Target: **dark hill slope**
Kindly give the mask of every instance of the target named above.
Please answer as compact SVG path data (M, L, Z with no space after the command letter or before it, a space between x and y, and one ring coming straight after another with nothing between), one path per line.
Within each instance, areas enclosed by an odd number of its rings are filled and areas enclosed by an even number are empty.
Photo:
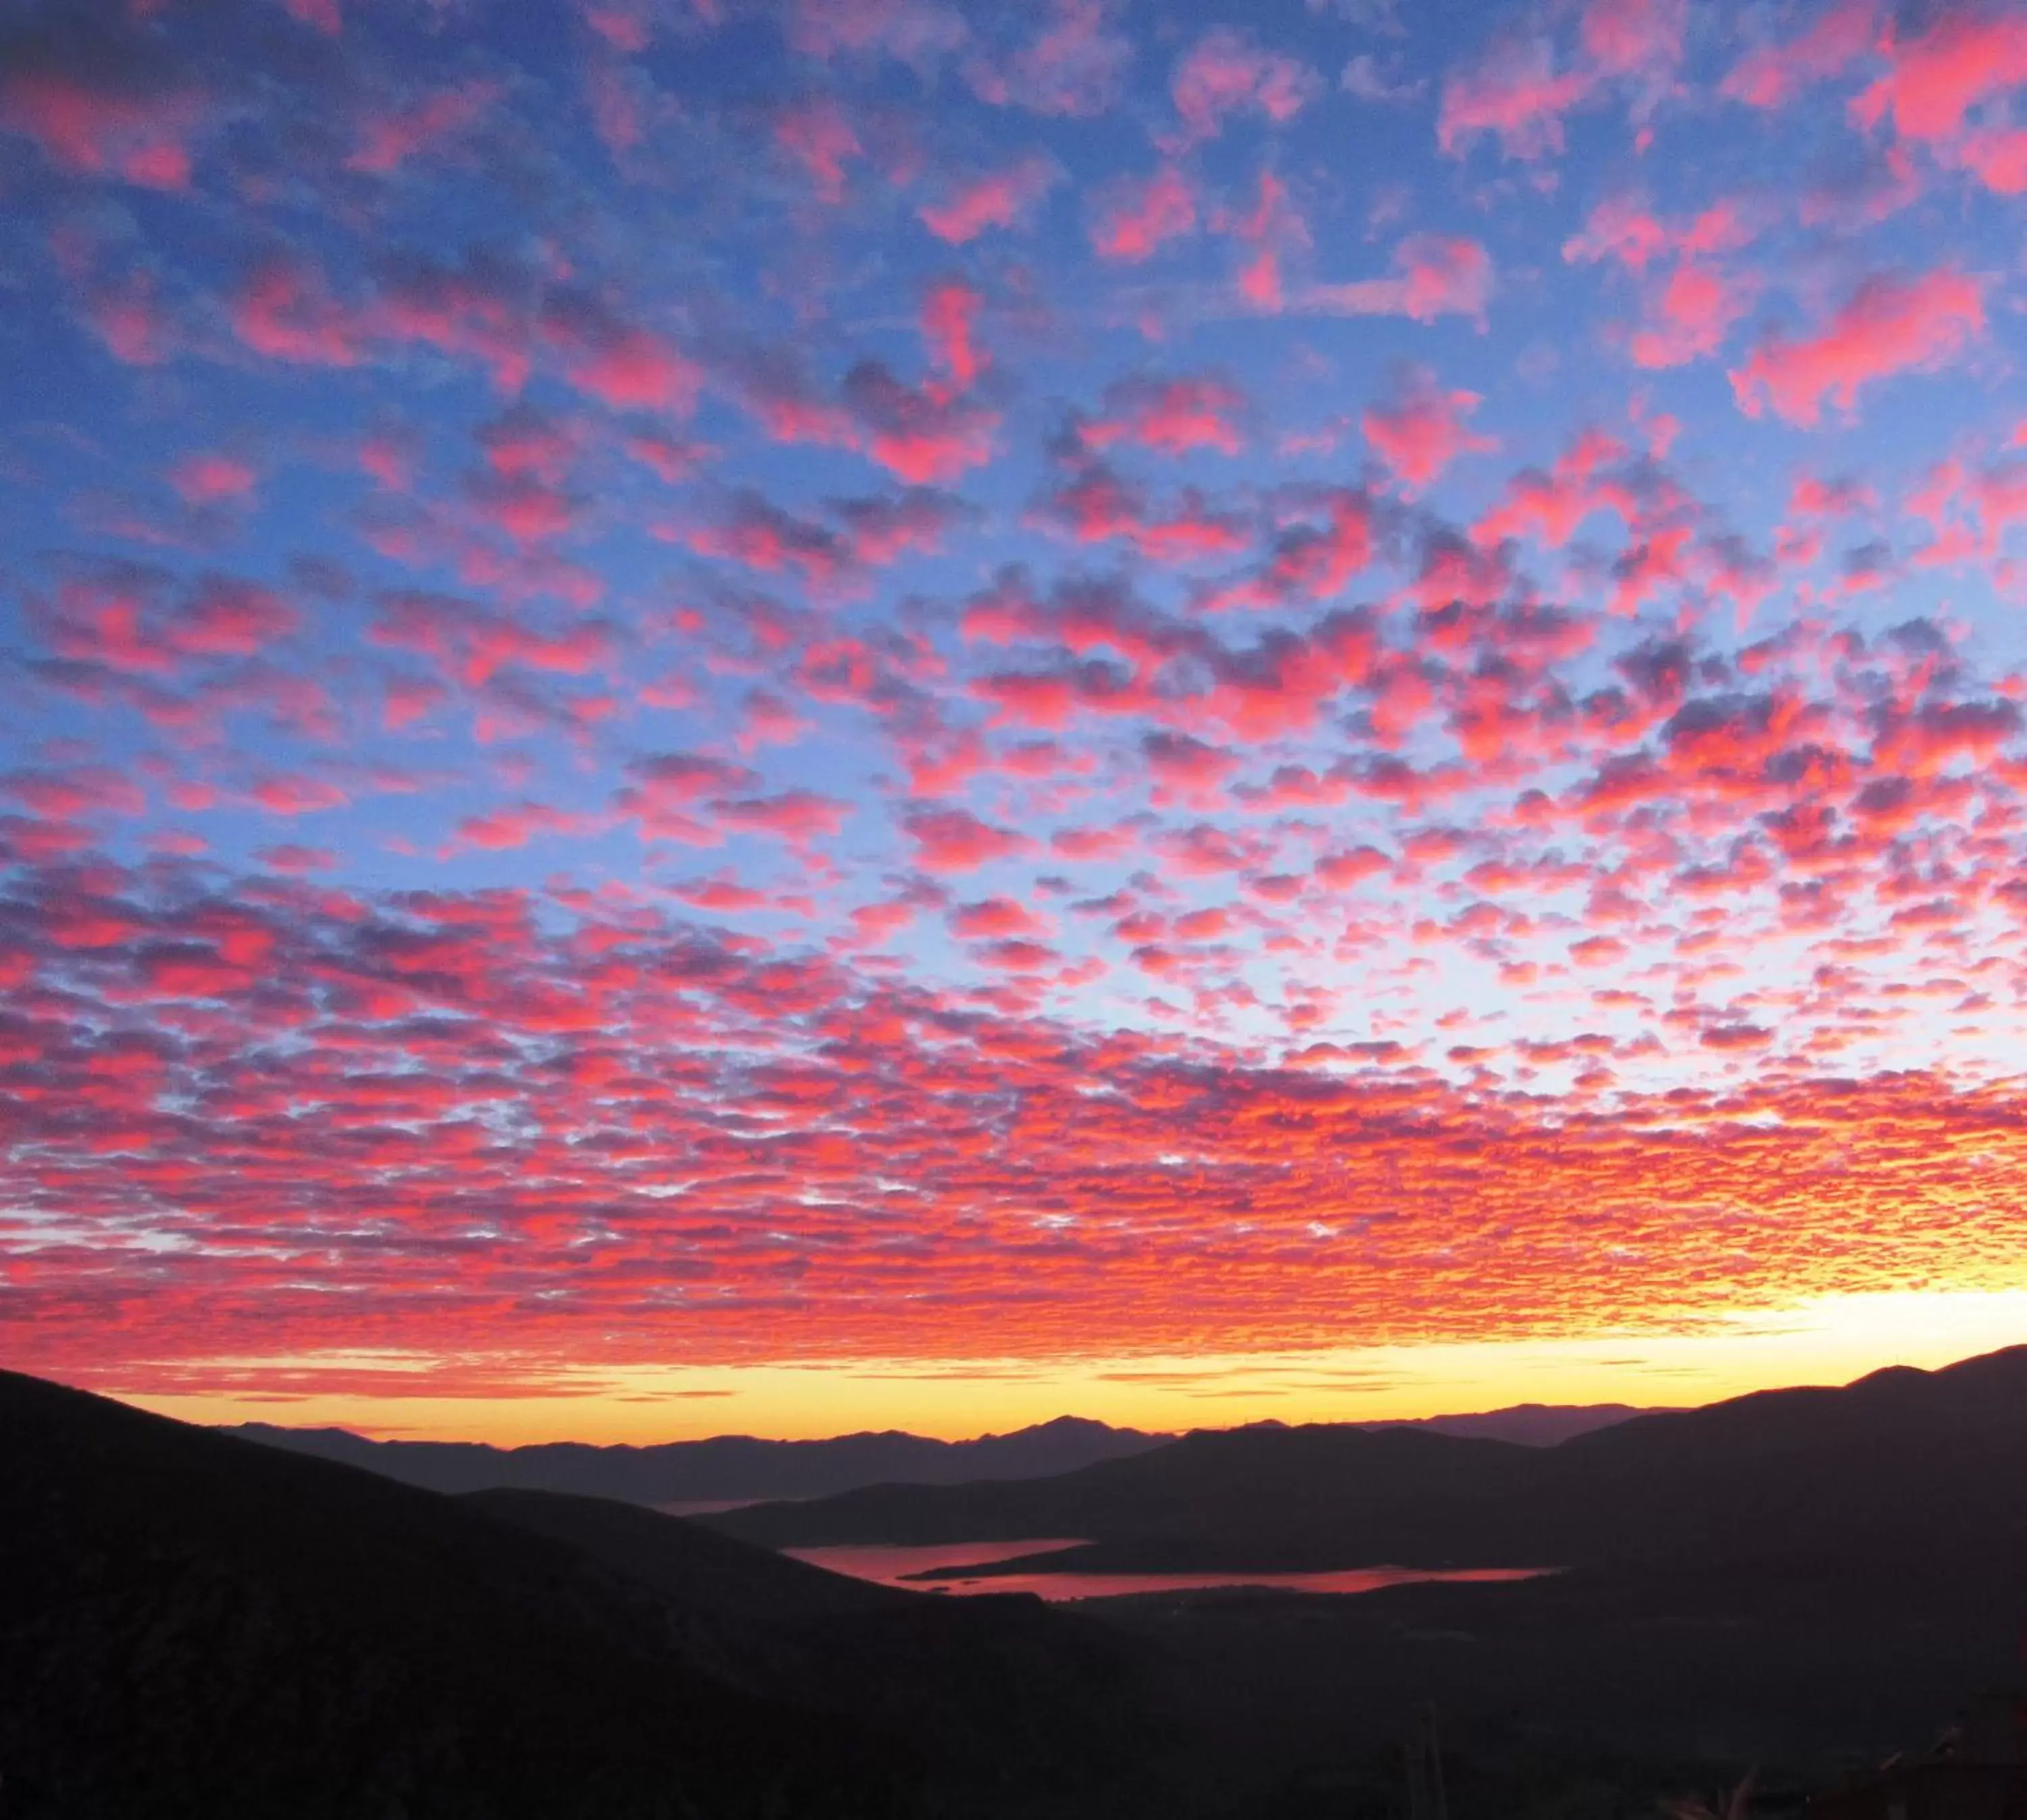
M724 1676L759 1693L818 1711L846 1714L911 1742L936 1769L953 1778L1017 1764L1023 1780L1058 1791L1102 1779L1150 1729L1116 1636L1087 1618L1049 1608L1029 1595L951 1600L854 1581L639 1507L548 1493L496 1490L461 1501L556 1538L712 1618L714 1660Z
M986 1812L973 1790L1028 1788L1020 1732L929 1667L952 1730L892 1731L851 1716L870 1701L828 1697L855 1678L851 1626L932 1599L862 1589L642 1512L618 1514L660 1525L652 1550L628 1543L598 1508L548 1523L441 1497L339 1465L260 1448L28 1378L0 1373L0 1771L8 1820L689 1820ZM1017 1636L988 1624L977 1634L983 1659L1014 1654L1057 1676L1061 1645L1038 1603L1011 1600Z
M2021 1512L2027 1509L2027 1347L2018 1346L1929 1372L1899 1367L1872 1374L1841 1389L1801 1388L1760 1393L1696 1410L1656 1414L1567 1442L1553 1451L1554 1475L1528 1519L1541 1534L1568 1540L1569 1559L1608 1559L1630 1563L1753 1562L1820 1569L1874 1569L1900 1575L1974 1573L2021 1556Z
M742 1623L791 1624L912 1608L924 1603L920 1596L840 1575L678 1518L624 1502L534 1490L496 1490L467 1493L456 1501L460 1505L561 1541L700 1613Z

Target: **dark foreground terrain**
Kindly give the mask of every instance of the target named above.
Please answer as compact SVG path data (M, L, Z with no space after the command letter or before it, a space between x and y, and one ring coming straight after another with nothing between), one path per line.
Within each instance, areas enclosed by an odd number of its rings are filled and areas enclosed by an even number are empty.
M456 1500L190 1427L24 1376L0 1377L0 1813L9 1820L478 1820L994 1813L1102 1781L1146 1726L1123 1649L1093 1624L1020 1597L960 1604L862 1586L633 1507L513 1491Z
M628 1505L510 1489L455 1498L178 1424L24 1377L0 1376L0 1815L87 1820L583 1816L1054 1815L1265 1820L1406 1816L1405 1741L1434 1709L1456 1820L1653 1820L1659 1796L1715 1791L1757 1764L1767 1820L1844 1772L1931 1738L1970 1696L2020 1680L2027 1613L2027 1350L1931 1373L1883 1373L1841 1392L1790 1392L1632 1422L1540 1450L1429 1434L1269 1429L1201 1438L1054 1479L978 1488L897 1488L722 1519L768 1539L918 1539L954 1520L1004 1519L998 1534L1087 1534L1103 1565L1554 1562L1567 1571L1526 1583L1408 1586L1353 1598L1235 1590L1050 1608L1025 1597L960 1599L842 1581L738 1538Z

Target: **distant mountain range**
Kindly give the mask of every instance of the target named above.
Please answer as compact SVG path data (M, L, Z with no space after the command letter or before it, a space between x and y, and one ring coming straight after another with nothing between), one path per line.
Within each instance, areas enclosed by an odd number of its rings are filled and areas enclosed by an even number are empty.
M503 1488L559 1492L650 1505L820 1497L873 1484L948 1484L1042 1477L1147 1451L1172 1438L1065 1417L1009 1434L951 1442L895 1431L855 1434L821 1441L774 1441L736 1435L643 1446L558 1442L501 1449L480 1443L371 1440L338 1428L299 1429L250 1423L223 1431L243 1439L366 1468L408 1484L450 1494Z
M1962 1562L2021 1552L2027 1493L2027 1346L1930 1371L1889 1368L1844 1388L1774 1390L1695 1409L1641 1415L1542 1448L1410 1427L1376 1430L1330 1425L1198 1431L1158 1449L1048 1479L995 1485L865 1488L830 1499L757 1507L707 1519L726 1532L775 1546L1088 1538L1088 1546L1050 1556L1051 1571L1328 1568L1390 1563L1422 1567L1604 1566L1667 1561L1866 1560L1915 1572L1922 1554L1946 1543Z
M1527 1446L1545 1447L1653 1412L1641 1407L1615 1403L1578 1405L1560 1405L1526 1403L1486 1412L1370 1422L1355 1425L1364 1429L1416 1428L1463 1438L1498 1440Z
M367 1468L410 1485L452 1494L502 1487L559 1492L660 1507L820 1498L873 1485L943 1485L1039 1479L1149 1452L1176 1438L1069 1416L1013 1432L954 1443L895 1431L855 1434L829 1439L788 1442L733 1436L647 1445L545 1443L504 1449L480 1443L371 1440L342 1428L300 1429L253 1422L222 1431L246 1440ZM1554 1406L1530 1404L1490 1412L1360 1426L1426 1427L1435 1431L1545 1446L1641 1412L1625 1405Z

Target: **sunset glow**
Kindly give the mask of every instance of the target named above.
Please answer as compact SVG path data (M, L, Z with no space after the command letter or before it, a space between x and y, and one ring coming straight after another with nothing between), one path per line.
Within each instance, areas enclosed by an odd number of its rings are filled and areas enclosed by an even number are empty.
M1309 0L1217 10L1137 0L441 0L48 2L0 37L0 1338L8 1364L183 1415L507 1440L1004 1430L1069 1412L1151 1428L1417 1415L1527 1401L1670 1404L1951 1358L2027 1339L2027 401L2019 385L2027 8L1631 0L1487 7Z

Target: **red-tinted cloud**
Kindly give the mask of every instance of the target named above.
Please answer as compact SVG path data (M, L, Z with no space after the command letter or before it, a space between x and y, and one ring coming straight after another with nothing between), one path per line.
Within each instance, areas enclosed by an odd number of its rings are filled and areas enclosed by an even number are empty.
M377 175L389 175L408 160L449 142L476 124L500 98L498 83L474 79L386 110L368 113L359 121L357 146L345 162L348 169Z
M601 300L582 292L559 291L548 299L540 321L543 338L558 353L573 384L615 408L656 408L685 415L692 408L702 375L699 367L663 337L625 318Z
M1593 68L1608 76L1667 72L1681 59L1689 13L1688 0L1587 0L1580 22L1579 42L1582 54Z
M1091 245L1102 257L1130 262L1144 261L1166 242L1194 232L1198 220L1196 194L1191 182L1177 166L1165 164L1145 181L1121 181L1101 200L1090 229Z
M1590 96L1596 79L1587 70L1557 68L1553 46L1545 39L1519 38L1496 45L1475 69L1450 76L1443 86L1437 127L1438 143L1445 153L1460 156L1482 135L1496 136L1508 157L1528 161L1562 151L1564 143L1564 116Z
M1083 441L1101 450L1128 441L1173 456L1207 447L1228 455L1237 455L1245 441L1239 421L1247 411L1245 397L1228 380L1208 376L1164 378L1137 377L1118 382L1107 389L1100 415L1080 427Z
M988 824L966 809L925 807L909 810L903 818L903 825L915 844L918 862L928 870L940 872L969 872L990 863L1026 851L1033 843L1017 832Z
M1464 390L1443 390L1427 368L1414 367L1399 375L1393 397L1369 407L1361 420L1367 443L1411 492L1426 489L1460 455L1490 451L1497 445L1493 440L1471 433L1466 421L1481 401L1478 395Z
M987 363L975 340L976 324L984 300L978 290L961 279L947 277L932 284L924 296L921 319L923 335L929 347L931 363L948 375L950 382L960 392L970 389Z
M1304 308L1321 313L1352 315L1402 315L1427 323L1445 314L1461 314L1483 320L1495 285L1492 259L1481 244L1465 238L1423 232L1409 237L1395 249L1394 276L1310 286L1300 297Z
M1722 92L1751 106L1766 109L1781 108L1807 87L1836 78L1871 49L1877 28L1878 0L1831 0L1803 32L1791 39L1767 42L1745 54L1723 79Z
M1220 26L1205 33L1177 63L1170 86L1170 94L1182 125L1181 143L1183 147L1218 135L1228 116L1239 112L1256 112L1276 125L1287 123L1323 90L1320 77L1297 58L1261 49L1247 34Z
M231 301L230 314L234 331L249 349L271 360L303 365L351 366L364 357L364 334L357 316L334 298L320 273L302 262L284 256L265 260L249 273Z
M2009 8L1960 7L1944 9L1925 31L1911 35L1889 29L1881 42L1889 68L1852 102L1852 116L1868 127L1889 122L1902 138L1923 142L1948 140L1962 133L1968 112L1987 98L2027 82L2027 20Z
M1047 116L1082 119L1103 114L1117 102L1135 54L1133 42L1115 27L1108 0L1051 0L1045 18L1034 38L1004 57L981 56L970 62L969 74L973 89L983 99L995 105L1015 105Z
M1666 368L1716 354L1751 305L1755 288L1750 281L1732 278L1716 268L1686 263L1677 268L1655 288L1649 301L1645 319L1630 338L1630 350L1636 366Z
M1001 169L984 172L948 187L939 200L922 205L917 212L932 233L951 245L966 245L992 227L1012 229L1026 223L1045 195L1062 177L1061 168L1048 158L1035 154Z
M1853 411L1859 389L1878 380L1906 371L1932 370L1959 359L1985 330L1984 287L1974 277L1946 269L1910 279L1882 275L1863 283L1818 334L1797 341L1777 334L1765 340L1730 379L1741 408L1754 415L1767 405L1789 421L1809 426L1818 423L1826 402Z
M60 57L35 54L18 45L9 46L10 68L0 72L0 131L33 139L52 162L65 171L90 175L113 175L143 186L174 190L188 186L192 166L191 136L204 116L203 96L140 56L68 65Z
M833 206L843 201L847 182L846 162L860 158L864 151L855 129L839 105L826 98L810 98L785 108L777 116L774 129L775 142L783 153L802 168L818 200Z

